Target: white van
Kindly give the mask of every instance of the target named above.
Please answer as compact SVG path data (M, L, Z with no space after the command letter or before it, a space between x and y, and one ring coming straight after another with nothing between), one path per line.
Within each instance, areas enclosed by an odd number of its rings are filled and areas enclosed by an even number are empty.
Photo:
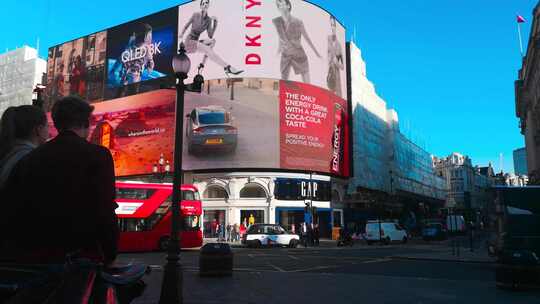
M461 215L448 215L446 221L446 225L448 232L465 232L466 230L465 220L463 216Z
M385 244L388 244L393 241L398 241L404 243L408 241L409 237L405 229L393 222L385 221L368 221L366 225L366 239L368 246L375 242L381 242ZM379 231L379 225L382 229L382 231Z

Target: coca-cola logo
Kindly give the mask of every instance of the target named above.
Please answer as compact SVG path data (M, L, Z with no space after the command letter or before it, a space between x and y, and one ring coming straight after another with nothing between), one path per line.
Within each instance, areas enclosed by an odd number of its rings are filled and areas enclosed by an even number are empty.
M144 58L148 55L153 56L161 53L161 42L152 43L124 51L121 56L122 63L127 63L132 61L139 60Z

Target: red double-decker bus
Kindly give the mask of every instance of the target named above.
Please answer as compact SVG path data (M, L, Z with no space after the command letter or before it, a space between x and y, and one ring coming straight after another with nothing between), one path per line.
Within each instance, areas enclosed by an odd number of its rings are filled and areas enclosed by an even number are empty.
M172 215L171 207L172 203L172 184L160 184L136 182L116 182L116 201L119 206L116 210L120 231L119 252L135 252L159 250L163 251L167 249L170 236ZM202 203L197 188L192 185L181 185L182 194L181 209L182 218L181 229L181 248L196 248L202 246L203 238L200 226L200 219L202 212Z

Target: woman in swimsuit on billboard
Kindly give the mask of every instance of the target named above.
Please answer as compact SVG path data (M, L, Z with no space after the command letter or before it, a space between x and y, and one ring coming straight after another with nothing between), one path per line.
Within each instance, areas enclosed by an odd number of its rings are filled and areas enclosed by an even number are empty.
M342 48L340 43L337 39L336 30L336 20L332 15L330 18L330 22L332 34L328 36L328 66L327 85L329 90L334 92L337 96L342 97L341 86L341 72L344 68L344 58Z
M301 37L305 39L316 55L321 58L318 52L305 29L303 21L291 15L292 6L290 0L276 0L276 5L282 16L273 19L272 21L277 31L279 38L279 52L281 56L280 68L281 72L281 79L288 80L291 66L296 74L302 75L303 82L310 83L309 65L308 58L301 43Z
M200 52L205 54L202 62L199 66L199 69L203 69L207 58L208 58L224 68L225 73L228 75L230 74L237 75L243 72L243 70L237 70L227 63L218 55L214 52L213 48L215 45L216 41L213 37L217 26L217 18L208 16L209 0L201 0L200 5L201 11L194 13L183 29L179 37L178 41L183 41L185 47L186 53L191 53ZM201 34L206 31L209 39L203 39L199 40ZM183 39L185 33L191 25L191 30L185 40Z

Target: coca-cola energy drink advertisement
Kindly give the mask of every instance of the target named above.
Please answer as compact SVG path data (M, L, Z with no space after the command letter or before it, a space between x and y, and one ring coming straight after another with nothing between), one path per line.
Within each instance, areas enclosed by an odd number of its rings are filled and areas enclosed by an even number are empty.
M330 167L330 172L334 174L339 174L343 171L342 166L343 162L342 159L344 155L343 151L344 141L344 132L343 127L346 122L344 120L344 115L342 106L338 103L335 103L333 109L334 114L333 116L334 120L333 127L332 150L332 157Z
M342 176L349 176L348 165L347 144L346 139L348 132L347 102L329 91L309 84L287 81L281 81L280 86L280 168L286 168L322 172L326 172Z

